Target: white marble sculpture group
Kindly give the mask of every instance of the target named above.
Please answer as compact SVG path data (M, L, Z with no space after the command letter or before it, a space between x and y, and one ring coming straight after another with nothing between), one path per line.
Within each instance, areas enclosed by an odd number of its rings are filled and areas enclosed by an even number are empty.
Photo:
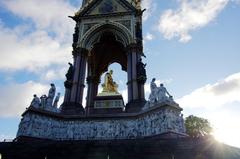
M128 139L132 139L148 137L166 133L171 132L184 135L186 133L183 116L181 113L181 108L174 101L172 97L168 92L166 88L161 84L158 88L155 82L155 77L151 83L151 92L149 100L145 106L142 111L142 115L136 116L133 118L124 118L124 117L116 119L109 118L107 119L98 119L70 120L58 119L52 116L41 114L36 114L28 112L24 115L20 123L18 131L17 136L26 136L46 139L61 140L97 140ZM39 98L35 94L31 104L31 106L36 108L58 113L60 112L57 106L60 96L59 92L55 98L56 89L54 84L51 84L51 88L49 89L48 96L44 95ZM149 112L146 110L158 104L162 102L165 107L160 106L153 112Z
M60 93L57 93L57 94L56 98L55 96L56 92L56 88L54 84L53 83L49 85L51 85L51 88L49 89L48 96L44 95L43 94L40 98L35 94L32 96L34 97L32 101L30 106L31 106L38 109L42 109L50 111L56 112L60 111L58 109L58 102L60 98ZM54 101L54 96L55 98L55 99Z
M178 105L174 100L172 95L170 95L170 94L167 90L162 83L161 83L159 87L158 88L155 82L156 80L154 77L151 82L150 87L151 92L149 97L149 101L146 104L143 109L146 109L153 106L157 104L166 103L168 103L172 105Z

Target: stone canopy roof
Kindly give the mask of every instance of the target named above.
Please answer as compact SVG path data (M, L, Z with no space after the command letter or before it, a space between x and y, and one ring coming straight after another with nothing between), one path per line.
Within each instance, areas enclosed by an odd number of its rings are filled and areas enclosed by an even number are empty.
M104 0L88 0L85 5L80 8L80 10L79 10L75 13L75 17L82 16L90 9L93 7L94 7L94 5ZM142 8L138 6L140 6L141 5L137 5L135 1L137 0L115 0L113 1L118 1L130 10L135 12L140 9ZM139 1L138 3L140 3Z

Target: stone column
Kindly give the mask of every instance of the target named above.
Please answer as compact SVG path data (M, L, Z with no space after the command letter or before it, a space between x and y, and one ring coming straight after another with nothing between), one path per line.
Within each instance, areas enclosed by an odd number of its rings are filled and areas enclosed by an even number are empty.
M72 81L66 81L65 84L66 89L65 94L64 102L62 106L61 105L62 110L60 111L64 114L69 115L75 115L75 114L79 115L84 113L84 109L82 105L82 101L84 88L85 77L86 67L87 55L88 51L86 49L82 48L75 48L73 52L74 61L73 65L74 69L73 77Z
M94 99L96 96L98 91L99 79L94 75L92 71L91 65L89 62L88 67L88 73L87 82L88 86L87 95L87 101L86 106L87 110L87 114L90 114L92 109L94 108Z
M144 72L141 72L139 76L138 74L137 80L138 84L138 97L141 101L145 101L145 93L144 86L146 82L147 78L145 73L145 75L141 74L142 73ZM140 63L139 62L143 64L141 61L141 56L143 55L138 54L137 56L138 62L136 63Z
M127 69L128 73L128 83L127 81L128 89L128 103L126 106L126 111L129 112L139 112L145 103L144 86L145 82L143 82L141 78L138 77L137 70L137 65L141 58L142 54L142 49L141 45L137 44L131 44L127 47L128 59L128 65Z
M136 44L132 44L127 47L128 58L128 76L128 102L132 102L133 101L138 100L138 92L137 75L137 67L136 69L137 61L137 45Z
M66 86L66 83L65 86L65 90L64 103L66 103L70 102L71 92L71 87Z
M70 102L72 103L76 103L77 104L82 105L83 93L83 92L85 85L84 86L85 79L86 67L87 55L88 51L86 49L82 48L77 48L74 52L73 50L74 62L74 71L73 82L71 92Z

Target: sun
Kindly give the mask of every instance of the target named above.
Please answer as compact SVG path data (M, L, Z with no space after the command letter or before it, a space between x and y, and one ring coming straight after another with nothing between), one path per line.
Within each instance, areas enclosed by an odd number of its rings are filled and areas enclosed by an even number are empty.
M222 117L217 120L215 120L215 126L213 126L214 130L213 131L213 135L216 140L220 142L231 146L240 147L240 135L239 137L240 131L240 126L234 122L234 120L230 120Z

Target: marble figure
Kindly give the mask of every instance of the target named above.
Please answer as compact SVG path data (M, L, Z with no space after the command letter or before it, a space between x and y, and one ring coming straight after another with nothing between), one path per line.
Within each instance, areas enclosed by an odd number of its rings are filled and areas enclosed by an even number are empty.
M45 108L47 103L47 96L46 95L42 95L40 98L41 102L41 108Z
M32 106L36 108L40 108L39 107L41 103L40 98L35 94L32 96L34 97L31 103L31 107Z
M54 102L53 107L57 108L60 97L60 93L57 93L57 97L56 95Z

